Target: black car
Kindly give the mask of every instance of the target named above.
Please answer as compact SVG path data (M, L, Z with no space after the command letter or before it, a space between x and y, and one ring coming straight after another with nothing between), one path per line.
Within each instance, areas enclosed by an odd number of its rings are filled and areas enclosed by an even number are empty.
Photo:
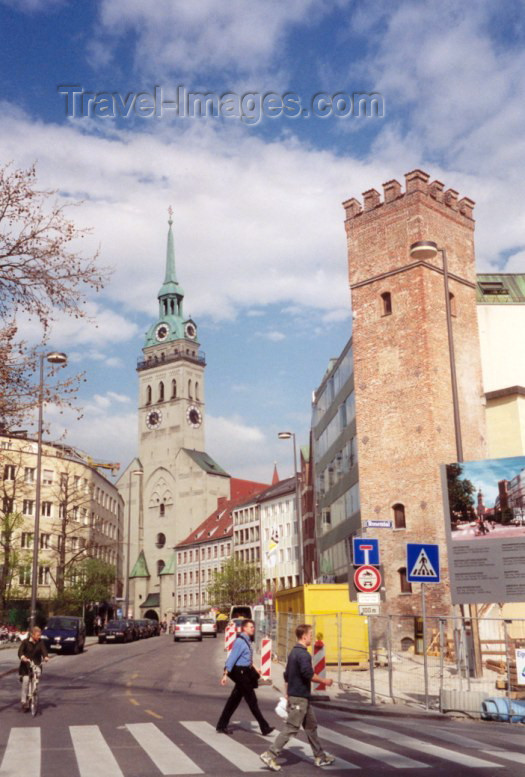
M99 632L98 639L99 643L104 642L131 642L133 639L133 630L128 620L112 620Z
M157 621L153 619L146 619L150 627L151 635L154 636L159 636L161 632L160 623Z
M138 631L138 637L141 639L151 636L151 630L147 620L143 619L135 619L135 625Z
M66 652L68 651L77 654L83 651L85 642L86 632L84 621L80 617L68 616L51 616L48 621L42 633L42 637L49 651Z

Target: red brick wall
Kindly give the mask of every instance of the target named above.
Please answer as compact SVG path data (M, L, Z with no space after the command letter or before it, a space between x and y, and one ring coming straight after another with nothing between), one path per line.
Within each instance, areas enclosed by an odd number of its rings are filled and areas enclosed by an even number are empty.
M465 198L458 203L456 191L443 194L443 185L438 182L428 185L428 175L418 170L406 175L406 193L395 181L385 185L386 203L372 192L365 193L365 210L361 210L357 199L345 202L349 273L354 315L353 338L360 491L362 519L393 519L392 505L397 502L405 504L407 529L368 531L368 536L379 536L389 612L408 613L419 612L419 586L415 585L413 595L400 595L398 569L405 566L405 542L440 542L442 573L446 580L447 570L440 472L440 464L455 461L456 457L443 273L415 263L409 251L412 242L431 239L447 251L449 272L462 280L450 279L450 290L456 297L457 316L453 320L464 459L485 458L485 427L480 358L474 288L460 281L475 282L473 203ZM429 614L442 614L450 609L447 585L432 585L429 589ZM392 315L382 315L382 292L391 292ZM440 254L427 263L442 268ZM377 278L380 274L393 272L389 277Z

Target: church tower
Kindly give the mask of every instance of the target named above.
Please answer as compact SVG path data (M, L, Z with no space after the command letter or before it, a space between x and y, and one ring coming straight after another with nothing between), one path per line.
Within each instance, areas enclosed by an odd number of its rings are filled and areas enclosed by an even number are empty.
M204 376L206 363L197 338L197 323L184 315L184 292L176 277L172 214L170 209L164 281L158 293L158 317L146 333L142 356L137 365L139 384L138 423L138 457L132 461L118 482L119 491L126 502L125 524L128 528L124 544L129 593L128 614L133 617L161 617L174 611L176 576L174 547L216 509L218 497L230 497L230 476L205 452L204 437L205 408L204 399Z

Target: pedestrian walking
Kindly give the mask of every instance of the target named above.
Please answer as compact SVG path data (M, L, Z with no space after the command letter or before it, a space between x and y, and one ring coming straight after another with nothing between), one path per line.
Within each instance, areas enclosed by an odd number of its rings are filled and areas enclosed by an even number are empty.
M313 751L315 765L319 767L328 766L334 763L335 757L325 752L319 740L317 732L317 722L311 702L311 682L322 682L327 686L332 686L333 680L319 677L314 672L311 657L307 649L312 644L312 627L306 624L301 624L296 629L297 644L290 650L284 675L286 687L288 718L284 728L269 749L260 756L262 761L273 771L280 771L281 766L275 761L291 737L297 734L302 725Z
M222 712L215 730L220 733L232 733L228 727L229 721L243 698L244 698L254 716L259 724L262 734L266 736L274 730L266 720L260 710L255 691L258 684L260 673L253 665L252 639L255 630L254 621L248 619L243 622L241 634L237 637L227 659L223 675L220 682L222 686L226 685L228 675L235 684Z

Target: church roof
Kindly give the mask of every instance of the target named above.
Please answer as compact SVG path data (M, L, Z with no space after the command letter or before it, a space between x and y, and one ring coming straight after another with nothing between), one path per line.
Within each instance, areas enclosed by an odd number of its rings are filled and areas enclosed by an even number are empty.
M151 608L160 606L160 593L149 593L145 601L141 605L140 603L140 608Z
M133 568L130 575L130 578L149 578L150 576L144 552L145 551L141 550Z
M175 570L176 562L176 558L175 553L173 553L168 564L164 567L160 573L160 575L170 575L174 574Z
M477 278L476 295L478 304L525 304L525 273L494 273L492 274L477 274Z
M205 452L192 449L182 448L207 474L212 474L224 477L230 477L228 473L224 470Z
M176 276L174 242L172 227L173 222L170 213L170 217L168 222L169 226L167 239L166 262L165 275L164 282L158 294L159 298L165 295L174 294L184 296L184 292L182 288L178 283Z

